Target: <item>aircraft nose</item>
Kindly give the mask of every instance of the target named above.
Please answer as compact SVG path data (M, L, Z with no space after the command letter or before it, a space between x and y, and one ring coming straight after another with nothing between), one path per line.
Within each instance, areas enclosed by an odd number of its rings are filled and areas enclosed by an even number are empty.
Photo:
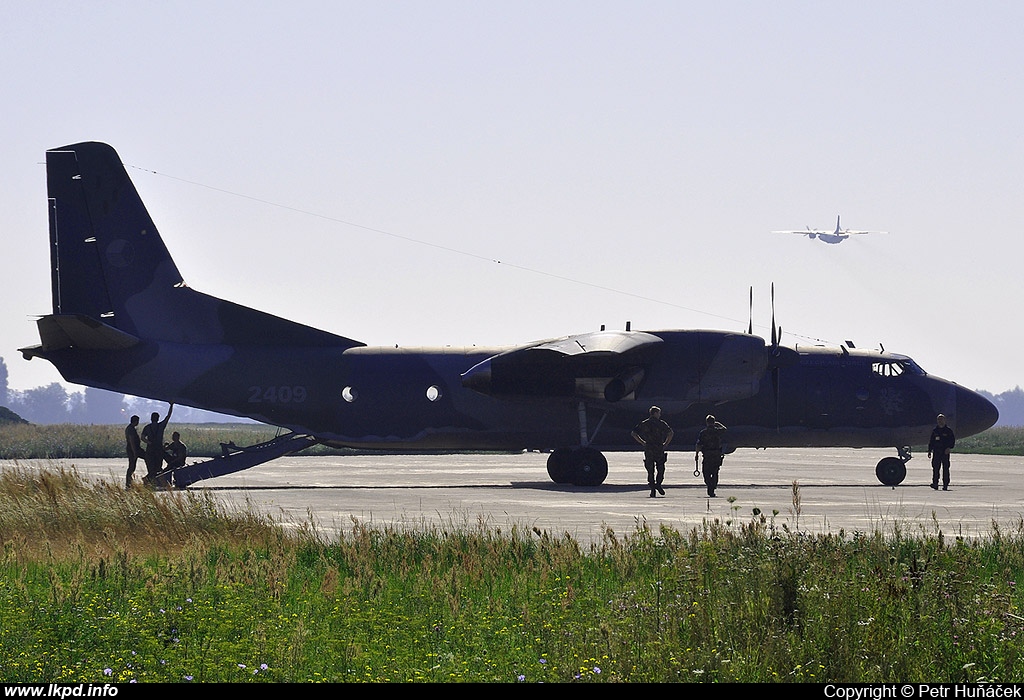
M999 415L998 410L993 403L979 393L957 386L956 393L957 417L956 433L958 437L965 437L980 433L991 427L997 422Z

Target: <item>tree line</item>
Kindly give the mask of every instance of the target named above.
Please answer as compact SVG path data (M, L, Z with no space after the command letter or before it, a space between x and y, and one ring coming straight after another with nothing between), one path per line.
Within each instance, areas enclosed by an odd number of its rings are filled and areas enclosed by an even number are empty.
M104 425L126 423L132 414L141 415L146 423L149 413L156 411L164 414L167 404L88 387L81 391L68 391L60 382L25 390L14 390L9 388L9 375L4 359L0 356L0 406L8 409L32 424L59 424L66 423ZM182 406L175 408L174 417L181 422L197 423L206 422L252 422L248 420Z
M1018 386L1013 389L995 395L983 390L979 390L980 393L994 403L998 409L1000 414L999 419L996 424L997 427L1013 427L1024 426L1024 390Z

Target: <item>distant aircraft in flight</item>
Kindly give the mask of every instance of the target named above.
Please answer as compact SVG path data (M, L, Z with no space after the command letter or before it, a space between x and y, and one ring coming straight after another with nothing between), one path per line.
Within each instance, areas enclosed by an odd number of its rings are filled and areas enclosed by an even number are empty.
M812 229L808 226L805 231L798 230L776 231L772 233L798 234L807 236L812 240L816 238L826 243L833 244L840 243L852 235L860 235L876 233L888 233L884 231L859 231L847 229L842 229L840 225L840 216L837 216L837 221L835 230L831 231Z

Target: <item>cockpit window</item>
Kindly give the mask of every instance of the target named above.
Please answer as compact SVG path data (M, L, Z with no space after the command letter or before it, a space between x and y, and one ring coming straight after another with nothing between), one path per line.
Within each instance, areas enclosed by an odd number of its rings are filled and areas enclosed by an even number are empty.
M902 375L906 368L903 362L899 361L888 361L886 362L876 362L872 364L872 370L874 373L884 377L896 377Z
M906 371L911 374L923 376L927 373L914 361L906 358L903 362Z

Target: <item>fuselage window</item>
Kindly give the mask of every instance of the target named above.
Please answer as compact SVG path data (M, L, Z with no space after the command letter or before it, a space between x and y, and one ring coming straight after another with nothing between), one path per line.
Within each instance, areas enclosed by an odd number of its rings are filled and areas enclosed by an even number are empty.
M354 387L350 386L346 386L341 393L343 399L347 402L351 403L355 401L358 397L358 392Z
M426 391L426 396L429 401L434 402L440 399L442 395L441 388L435 385L431 385Z

